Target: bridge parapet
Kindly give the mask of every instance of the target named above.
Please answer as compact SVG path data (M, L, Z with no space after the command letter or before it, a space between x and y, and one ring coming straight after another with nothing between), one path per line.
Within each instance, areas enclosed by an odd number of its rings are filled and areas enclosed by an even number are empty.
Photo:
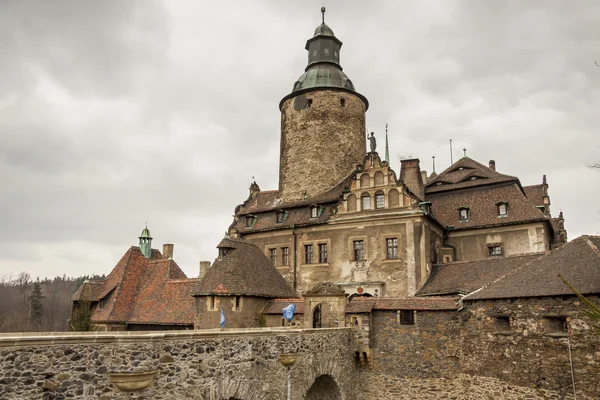
M305 329L275 328L259 328L242 330L165 331L147 333L133 332L106 332L42 334L0 334L0 397L4 399L39 398L98 398L102 399L127 398L125 394L118 394L110 381L110 374L129 374L133 376L156 371L153 385L142 392L144 397L156 399L262 399L284 399L290 378L292 399L304 399L313 381L320 376L327 375L338 385L341 400L349 397L356 390L357 374L353 354L353 335L350 328ZM287 370L278 360L278 355L283 353L298 353L297 362Z

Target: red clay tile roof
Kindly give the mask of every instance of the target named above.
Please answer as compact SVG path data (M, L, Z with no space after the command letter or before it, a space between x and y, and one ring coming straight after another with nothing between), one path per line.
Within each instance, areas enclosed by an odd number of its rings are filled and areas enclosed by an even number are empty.
M426 296L449 295L467 294L504 275L543 255L544 253L505 257L497 257L479 261L461 262L456 262L448 264L435 265L431 274L421 289L417 292L417 296Z
M297 297L282 276L257 246L244 240L234 239L223 239L218 247L230 249L221 259L217 259L209 269L194 290L194 296L213 295L239 295L278 298Z
M98 303L93 309L92 321L96 323L121 323L152 324L179 324L192 325L194 316L193 300L189 293L193 280L187 280L186 276L174 261L164 259L158 250L152 249L150 260L145 258L138 247L131 246L104 281L84 283L73 296L72 301L78 301L84 298L96 303L104 299L105 305L101 310ZM170 284L171 280L184 281L187 283L175 284Z
M514 182L518 183L518 178L511 176L502 174L468 157L463 157L434 178L427 181L425 189L426 196L430 194L459 189L468 188L505 182ZM474 176L475 180L471 180Z
M562 275L570 284L583 294L600 294L600 237L584 235L544 255L529 262L475 291L463 299L468 300L531 297L566 295L573 295L572 291L562 282L558 275Z
M282 314L284 308L292 304L296 304L295 314L304 314L304 298L280 298L270 300L263 308L261 312L263 314Z
M433 194L426 198L432 203L432 215L448 227L453 227L457 229L504 225L527 222L547 220L548 218L527 199L517 184L513 182L504 184ZM469 207L469 220L460 222L459 213L460 207ZM508 202L507 216L503 217L498 215L498 206L499 202Z
M423 311L430 310L456 310L459 308L457 303L459 298L449 297L406 297L404 298L376 298L373 310L419 310ZM366 300L358 300L362 302Z
M370 297L354 297L346 306L346 313L352 314L359 313L370 313L375 305L376 298Z

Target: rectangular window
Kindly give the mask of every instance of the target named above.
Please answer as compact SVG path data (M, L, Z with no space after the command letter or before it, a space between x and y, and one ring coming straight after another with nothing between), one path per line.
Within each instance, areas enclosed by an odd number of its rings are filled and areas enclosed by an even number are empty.
M546 333L564 333L568 332L568 326L566 317L558 316L553 316L551 317L545 317L543 322Z
M312 207L311 210L311 218L317 218L318 216L318 207Z
M371 199L369 195L365 195L361 197L362 210L367 210L371 209Z
M289 265L289 248L287 247L282 247L281 250L282 255L281 256L282 265Z
M499 216L507 216L507 205L506 203L502 203L498 205L498 212Z
M469 218L469 213L470 215L469 208L462 208L460 209L459 210L459 217L460 221L467 221Z
M284 212L277 212L276 215L276 222L278 223L282 223L284 219Z
M269 250L269 257L273 266L276 266L277 254L276 249L274 248L270 249Z
M495 316L493 322L493 327L496 333L497 332L507 332L511 330L510 317L508 316Z
M364 241L362 240L357 240L353 242L354 257L354 261L360 261L364 260Z
M215 296L210 296L209 299L209 310L215 310L216 306L216 300Z
M320 244L318 245L319 249L319 263L327 263L328 255L328 248L327 244Z
M308 264L312 264L313 262L313 245L311 244L309 245L305 245L305 263Z
M401 310L400 313L400 324L403 325L414 325L414 311L412 310Z
M398 257L398 239L396 238L387 238L386 241L387 255L387 259L397 259Z
M241 296L235 296L235 311L240 311L241 307Z
M247 216L246 219L246 227L252 227L254 218L251 216Z
M384 208L385 204L385 199L384 194L376 194L375 197L375 206L377 209L381 209Z
M489 255L490 256L502 256L502 246L496 245L498 246L492 246L488 247Z

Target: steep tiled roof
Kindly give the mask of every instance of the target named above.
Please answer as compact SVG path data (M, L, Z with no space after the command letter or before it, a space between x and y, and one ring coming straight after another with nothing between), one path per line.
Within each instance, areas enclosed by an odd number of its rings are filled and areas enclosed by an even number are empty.
M423 311L430 310L457 310L458 306L457 302L459 298L447 297L406 297L404 298L376 298L373 310L419 310Z
M263 314L282 314L284 308L291 304L295 304L296 306L295 314L304 314L304 298L279 298L270 300L263 308L261 312Z
M272 191L260 191L255 196L251 196L242 204L236 208L236 215L243 215L298 207L309 206L312 204L321 204L325 203L338 202L341 198L344 189L350 187L350 179L355 175L354 171L352 174L342 180L339 184L327 191L317 196L293 202L284 202L279 196L279 192L274 190Z
M286 281L257 246L244 240L234 239L223 239L218 248L227 249L227 253L221 258L216 260L206 273L204 277L194 290L194 295L241 295L263 297L296 297L294 292L288 285Z
M193 324L193 300L190 295L192 283L174 261L164 259L158 250L153 249L149 260L145 258L138 247L131 246L104 281L84 283L73 296L72 301L78 301L84 299L96 302L103 300L105 306L101 309L97 306L93 308L92 321L98 323L111 323L166 324ZM173 290L172 280L182 281L177 290Z
M480 261L460 262L456 262L448 264L435 265L431 274L424 285L417 293L418 296L448 295L467 294L504 275L543 255L544 254L532 254L528 255L494 258Z
M425 190L426 195L451 190L461 189L506 182L514 182L518 183L518 178L511 176L502 174L468 157L463 157L441 173L432 179L428 180Z
M582 236L557 249L545 254L502 276L464 298L466 300L552 296L561 295L573 295L572 291L562 282L558 275L562 275L570 284L583 294L600 294L600 236Z
M544 206L543 184L524 186L523 189L525 192L526 196L533 205L538 206Z
M346 313L370 313L374 307L376 299L372 297L356 297L351 300L346 306Z
M432 202L432 214L442 223L447 226L452 226L459 229L510 224L544 220L548 218L527 199L516 183L507 183L507 184L453 191L430 195L427 200ZM498 216L498 206L499 202L508 202L508 214L504 217ZM469 207L469 220L460 222L459 213L460 207Z

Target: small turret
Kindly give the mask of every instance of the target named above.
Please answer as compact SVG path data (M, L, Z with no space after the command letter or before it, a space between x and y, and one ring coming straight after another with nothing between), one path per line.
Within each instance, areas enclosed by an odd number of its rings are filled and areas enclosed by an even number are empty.
M151 257L151 246L152 238L149 230L146 226L139 237L139 244L140 250L144 256L144 257L149 258Z

